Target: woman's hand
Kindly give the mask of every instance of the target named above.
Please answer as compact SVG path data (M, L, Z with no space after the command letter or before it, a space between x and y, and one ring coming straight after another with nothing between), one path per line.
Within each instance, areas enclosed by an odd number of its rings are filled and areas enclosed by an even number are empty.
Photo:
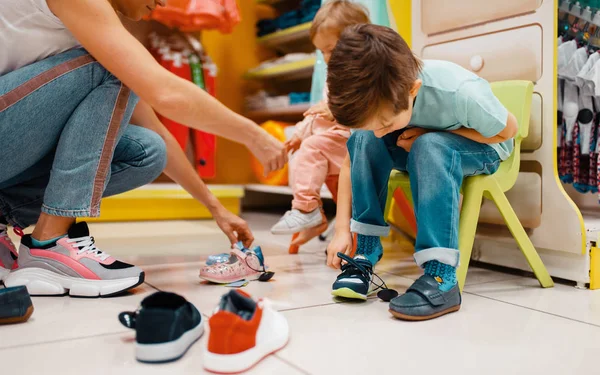
M250 141L246 145L250 151L260 162L264 168L264 174L265 176L272 172L283 168L288 160L288 155L287 150L283 143L282 143L265 131L262 128L257 137Z
M321 101L310 108L304 113L304 117L307 117L312 115L320 117L328 121L335 121L333 116L329 109L327 104L323 101Z
M406 130L398 137L397 141L397 145L405 150L405 151L410 152L412 145L417 138L422 135L430 131L422 128L411 128Z
M213 215L216 222L219 227L228 238L233 246L238 242L242 241L245 247L249 248L252 244L254 240L254 236L248 226L247 222L222 207Z
M285 146L287 152L292 152L292 154L296 152L300 147L302 142L302 139L294 135L292 138L285 142L284 146Z
M341 268L341 259L337 255L338 251L352 257L353 243L352 235L350 231L346 231L336 230L335 236L327 248L327 265L332 268L337 269Z

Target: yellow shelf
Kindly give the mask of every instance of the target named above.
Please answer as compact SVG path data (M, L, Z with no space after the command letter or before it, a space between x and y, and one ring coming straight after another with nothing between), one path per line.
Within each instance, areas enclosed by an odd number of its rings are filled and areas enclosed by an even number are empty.
M309 31L313 22L308 22L272 33L261 37L257 39L257 43L263 44L281 40L286 41L291 38L294 40L309 37Z
M301 120L304 113L310 108L310 104L299 104L287 107L248 111L245 113L245 117L249 118L256 121L271 120Z
M260 70L247 72L244 77L248 79L265 79L278 78L287 80L308 78L312 77L312 73L317 59L313 57L305 60L291 62Z
M204 219L211 219L212 215L207 208L196 200L188 193L176 184L152 184L116 196L103 199L101 206L101 216L97 218L88 218L84 220L92 222L123 221L161 220ZM240 204L244 194L243 186L231 185L208 185L209 189L226 208L235 214L240 214Z

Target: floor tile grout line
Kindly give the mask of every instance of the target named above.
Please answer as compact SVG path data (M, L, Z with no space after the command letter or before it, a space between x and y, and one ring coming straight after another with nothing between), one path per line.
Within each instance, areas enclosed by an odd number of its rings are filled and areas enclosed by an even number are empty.
M490 297L471 292L467 292L463 291L463 294L468 294L476 296L482 298L509 305L520 308L526 309L532 311L538 312L543 314L552 316L574 322L591 326L598 328L600 328L600 325L580 320L545 311L514 303L505 301Z
M515 275L511 275L513 276L502 279L496 280L490 280L477 283L473 283L465 284L464 286L465 288L473 286L478 286L491 283L502 282L518 279L523 278L527 279L527 277L523 276ZM510 274L505 275L507 276L511 276Z
M117 332L112 332L96 334L88 336L73 337L53 340L44 341L32 343L24 344L17 345L8 347L0 348L0 351L11 349L21 348L35 346L43 345L60 343L70 341L84 340L86 339L102 337L117 335L128 333L128 331L119 331Z
M293 368L306 375L312 375L312 374L298 365L294 363L287 359L280 356L279 353L277 353L273 354L274 357L283 362L289 366Z

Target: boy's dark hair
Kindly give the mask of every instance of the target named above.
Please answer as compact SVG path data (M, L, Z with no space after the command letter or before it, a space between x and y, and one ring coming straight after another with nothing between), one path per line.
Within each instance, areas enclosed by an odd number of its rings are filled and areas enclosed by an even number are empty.
M346 0L331 0L321 6L313 19L310 31L310 39L313 41L317 33L321 28L331 30L339 35L347 26L366 23L370 23L369 14L368 10L362 5Z
M391 28L375 25L366 24L347 27L342 33L329 61L327 79L328 91L328 106L333 116L338 123L348 127L359 127L374 116L382 105L390 104L396 114L407 109L409 93L422 68L422 63L412 52L401 36Z

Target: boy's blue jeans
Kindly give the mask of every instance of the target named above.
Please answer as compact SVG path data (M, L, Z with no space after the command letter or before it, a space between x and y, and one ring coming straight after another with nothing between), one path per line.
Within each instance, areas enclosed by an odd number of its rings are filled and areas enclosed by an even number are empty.
M456 267L459 263L458 240L459 208L460 188L464 177L482 174L492 174L497 170L501 161L496 151L488 145L478 143L448 132L433 132L422 135L415 140L409 153L397 146L396 141L403 130L399 130L377 139L372 131L355 131L347 142L351 163L351 169L353 218L351 224L352 232L364 235L377 236L386 236L389 232L389 227L384 218L389 177L392 169L407 171L409 175L418 230L416 240L414 257L419 267L431 259Z
M12 224L23 228L36 223L41 211L52 215L69 217L98 216L101 198L130 190L150 182L163 171L166 161L166 148L162 137L147 129L128 124L139 98L82 49L75 49L40 61L4 75L0 77L0 213Z

